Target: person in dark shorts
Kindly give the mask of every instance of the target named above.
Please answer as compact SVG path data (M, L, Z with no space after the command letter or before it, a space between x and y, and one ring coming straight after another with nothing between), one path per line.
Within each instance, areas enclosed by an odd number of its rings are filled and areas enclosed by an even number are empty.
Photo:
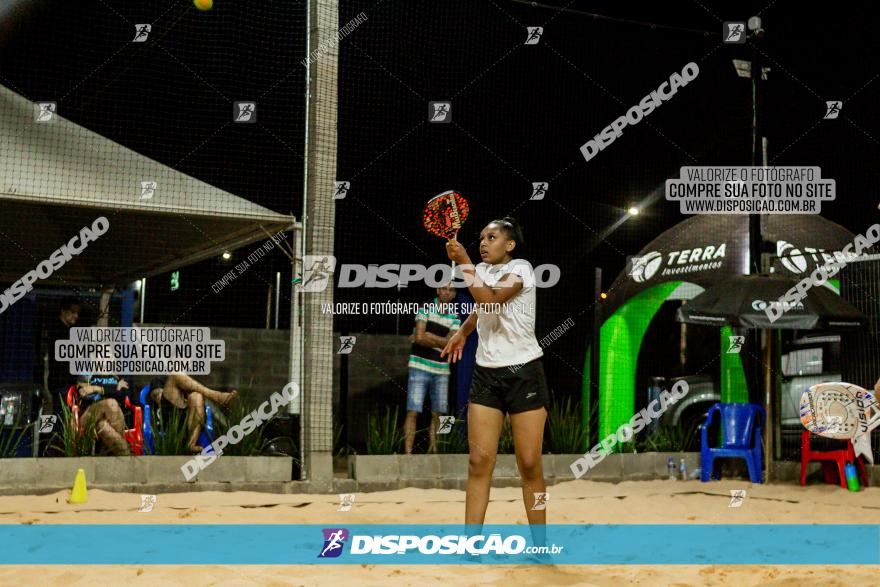
M125 419L120 404L128 394L129 383L115 374L90 374L80 375L77 380L76 390L80 397L80 423L85 423L94 418L95 432L106 448L115 456L126 456L131 454L130 446L124 437L125 427Z
M68 389L77 382L77 376L70 374L70 361L55 361L55 341L60 340L68 340L70 336L70 329L76 325L80 316L80 302L74 297L65 297L60 302L58 315L47 324L43 334L42 346L43 346L42 354L46 356L48 370L46 383L49 394L44 403L44 414L53 414L61 416Z
M194 454L200 453L204 447L198 446L198 439L205 422L205 399L210 400L223 409L227 409L238 396L238 391L223 392L210 389L196 381L191 377L182 373L175 373L154 378L150 384L150 395L149 400L160 409L162 399L175 407L186 411L186 424L189 433L187 447Z
M505 414L509 414L515 446L516 462L523 484L522 490L526 514L536 541L543 543L546 520L546 506L534 509L535 502L546 503L546 491L541 458L544 428L549 408L549 394L541 361L542 351L535 336L535 286L533 270L529 261L513 257L514 250L519 254L523 244L522 229L513 217L489 222L480 235L481 264L474 268L464 247L454 238L446 243L448 257L460 265L477 306L440 354L454 363L460 358L467 337L476 327L479 340L468 406L469 461L465 516L466 526L481 528L485 517L499 440Z

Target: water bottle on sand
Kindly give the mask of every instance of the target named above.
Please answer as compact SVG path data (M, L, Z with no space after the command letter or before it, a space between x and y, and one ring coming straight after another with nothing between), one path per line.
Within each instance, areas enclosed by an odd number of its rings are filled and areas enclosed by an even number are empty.
M847 486L850 492L855 492L859 491L860 487L859 481L857 473L855 466L851 463L846 463L845 468L845 474Z

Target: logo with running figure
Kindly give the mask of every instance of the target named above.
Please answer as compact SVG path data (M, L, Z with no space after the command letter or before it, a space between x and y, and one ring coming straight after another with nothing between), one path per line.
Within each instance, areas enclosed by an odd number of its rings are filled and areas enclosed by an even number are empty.
M527 27L527 38L524 44L529 45L533 45L538 44L543 33L543 27Z
M152 512L157 503L157 495L151 495L141 494L141 503L139 507L138 511L142 513L147 513Z
M546 194L549 187L549 182L532 182L533 190L530 200L542 200Z
M57 421L57 416L53 415L41 415L40 426L39 433L50 433L52 432Z
M742 44L746 42L745 28L746 22L723 22L723 43L728 44Z
M354 502L356 498L356 494L339 494L340 502L340 506L337 511L346 512L351 511Z
M352 351L356 342L356 336L340 336L340 347L336 354L350 354Z
M48 122L53 122L55 119L54 115L57 111L57 102L39 102L34 104L35 110L35 121L43 123Z
M152 199L159 184L155 181L141 181L141 195L140 199L144 200L147 199Z
M734 335L729 337L729 347L727 351L728 354L739 354L745 341L745 337L741 335Z
M549 494L545 492L533 492L534 499L534 503L531 509L535 511L542 510L546 510L547 502L549 499Z
M337 558L342 554L344 545L349 537L349 530L342 528L333 528L329 529L323 529L324 540L322 549L317 558Z
M256 103L252 101L234 101L233 120L236 123L256 123L257 119Z
M306 292L320 292L326 290L327 286L331 283L336 264L336 258L332 255L304 255L303 260L303 265L304 273L299 291Z
M438 434L447 434L451 432L455 421L455 416L439 416L439 426L436 432Z
M834 119L838 118L840 112L842 107L842 102L836 100L834 101L826 101L826 113L823 119Z
M145 42L147 39L151 31L151 24L135 24L136 34L132 42Z
M429 103L429 123L447 123L451 122L451 102L446 101L442 102L437 102L433 101Z
M344 199L350 189L350 181L335 181L335 189L333 199L336 200Z
M738 508L742 506L747 493L746 490L730 490L731 501L727 507Z

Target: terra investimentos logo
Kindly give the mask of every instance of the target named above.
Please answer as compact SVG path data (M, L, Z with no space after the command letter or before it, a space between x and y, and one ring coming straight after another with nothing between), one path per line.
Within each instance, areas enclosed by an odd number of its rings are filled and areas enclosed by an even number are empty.
M664 276L708 270L716 270L722 267L726 252L726 242L718 245L710 245L688 249L675 250L664 253L652 251L642 255L632 257L629 274L637 283L643 283L651 279L660 269L664 262L664 254L666 255L665 266L660 274Z

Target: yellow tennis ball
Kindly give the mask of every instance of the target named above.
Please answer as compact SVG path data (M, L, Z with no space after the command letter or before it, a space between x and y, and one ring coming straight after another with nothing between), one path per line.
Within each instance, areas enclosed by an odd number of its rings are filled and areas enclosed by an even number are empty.
M211 9L213 5L213 0L193 0L195 7L199 10L205 11Z

